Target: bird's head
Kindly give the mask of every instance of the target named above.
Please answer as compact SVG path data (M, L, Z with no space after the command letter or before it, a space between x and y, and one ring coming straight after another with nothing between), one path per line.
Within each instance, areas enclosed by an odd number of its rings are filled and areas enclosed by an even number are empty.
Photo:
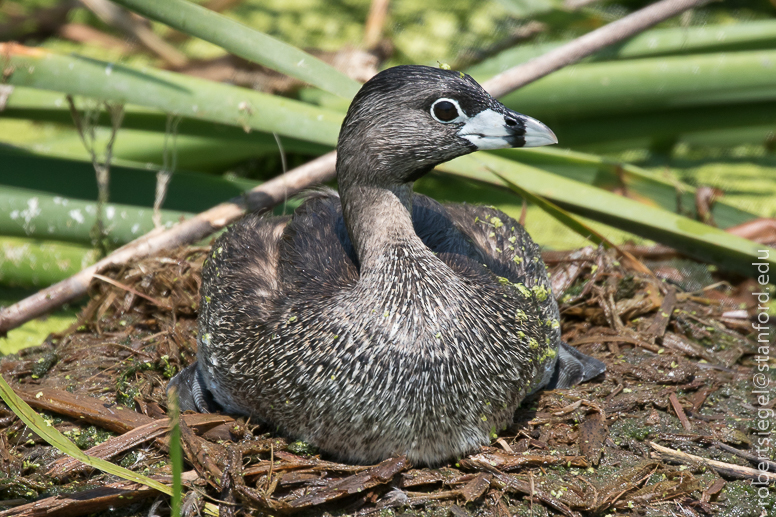
M540 146L558 143L554 133L545 125L537 120L509 109L491 96L471 77L460 72L424 66L397 66L381 72L365 83L352 102L342 126L338 146L338 169L340 183L356 181L389 186L414 181L440 163L479 150ZM343 179L342 170L349 171Z

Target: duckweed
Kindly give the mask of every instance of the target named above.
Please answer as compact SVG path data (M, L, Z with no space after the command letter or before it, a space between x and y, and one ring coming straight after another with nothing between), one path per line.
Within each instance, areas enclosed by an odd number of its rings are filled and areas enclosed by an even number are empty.
M318 449L313 445L302 440L298 440L288 445L287 450L292 453L301 456L309 457L318 454Z
M32 378L37 379L45 375L58 360L58 357L53 353L49 353L39 358L37 362L32 366Z
M504 225L500 218L494 216L490 218L490 223L497 229L503 226L505 226Z
M548 299L550 293L548 289L543 285L536 285L531 288L538 301L542 302Z

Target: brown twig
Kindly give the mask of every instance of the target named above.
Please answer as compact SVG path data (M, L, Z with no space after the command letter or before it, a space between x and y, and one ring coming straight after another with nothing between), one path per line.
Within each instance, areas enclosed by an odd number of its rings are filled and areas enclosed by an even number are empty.
M646 332L650 337L652 339L659 337L663 337L665 333L676 303L676 289L670 288L664 298L660 308Z
M683 427L688 431L693 431L693 427L685 413L683 408L680 403L676 394L677 393L671 393L669 396L669 400L673 408Z
M267 475L267 485L264 491L268 493L273 473L274 461L274 445L270 443L270 458L269 471Z
M570 346L577 346L583 344L594 343L617 342L629 343L646 349L656 353L661 349L657 346L639 339L618 335L612 336L601 336L587 337L576 340Z
M105 459L109 459L144 442L149 441L169 431L169 419L159 419L148 423L93 447L86 452L90 456ZM92 469L92 467L81 462L77 459L70 456L63 456L51 465L46 475L61 481L65 477Z
M381 40L385 23L387 17L390 0L372 0L364 31L363 44L364 48L370 49L376 46Z
M100 103L84 110L83 117L78 110L72 95L67 95L66 97L74 125L83 144L90 156L96 176L98 191L96 222L92 231L94 243L100 247L103 255L108 252L105 248L105 239L107 235L104 222L104 209L109 200L109 183L113 149L118 131L121 126L124 115L124 105L120 103L103 102L105 109L109 115L111 122L111 133L108 141L105 146L104 158L100 161L97 146L97 139L95 131L97 119L99 118L99 107Z
M14 90L14 86L5 84L0 86L0 112L4 111L8 100L10 96Z
M224 465L220 464L226 460L226 450L223 445L211 442L194 434L190 427L186 423L183 417L180 421L181 445L184 455L187 460L195 469L201 478L205 479L214 489L219 490L222 478Z
M0 512L0 516L5 517L17 516L22 517L32 517L77 516L97 513L116 506L126 500L139 501L151 497L156 497L158 492L149 487L129 481L122 481L115 483L107 484L96 489L64 495L57 495L35 501Z
M527 213L527 203L525 199L524 200L523 198L521 211L518 223L519 222L521 226L525 226L526 219Z
M768 482L769 483L776 483L776 474L751 468L709 459L689 454L676 450L661 446L653 442L649 442L649 445L665 459L684 464L693 465L701 464L713 468L721 474L740 479L748 479Z
M120 288L142 298L143 298L157 306L163 308L168 309L172 308L168 305L140 292L133 288L115 280L105 276L95 273L93 277L115 286Z
M772 461L765 457L763 457L744 451L738 449L729 445L719 442L714 442L714 447L744 459L759 467L761 464L767 467L767 471L776 472L776 462Z
M367 470L332 483L324 487L309 492L296 499L289 501L290 505L295 508L304 508L332 501L373 487L391 482L396 475L411 467L405 456L390 458L372 467Z
M707 3L710 0L662 0L585 35L526 63L507 70L487 81L485 89L495 97L504 95L596 52L605 47L630 37L662 21L677 15L687 10Z
M221 485L220 498L222 502L219 505L219 517L234 517L236 514L236 492L234 488L237 483L236 479L242 477L242 465L243 457L241 451L237 447L228 449L228 455L226 467L224 470Z
M488 464L480 464L481 469L492 474L505 488L536 498L544 504L568 517L581 517L581 514L571 509L567 505L543 491L539 489L532 483L514 477L504 473Z
M67 494L59 494L35 501L0 512L0 517L73 517L92 514L117 507L130 501L135 502L158 495L157 491L150 487L129 481L119 481L90 490ZM193 471L183 472L182 481L189 483L196 481L198 477L197 473ZM153 478L164 483L171 483L171 478L158 476Z
M67 23L58 29L57 35L61 38L79 43L85 43L91 45L96 45L109 50L115 50L128 55L135 47L131 43L124 40L105 33L88 25L79 23Z
M80 393L71 393L59 389L43 387L36 390L16 388L15 392L23 400L35 409L65 416L74 420L98 426L112 432L123 434L145 425L152 423L154 419L130 409L117 405L111 406L96 398ZM183 418L189 426L197 428L201 427L210 428L217 424L231 422L232 418L224 415L196 414L194 415L184 415Z

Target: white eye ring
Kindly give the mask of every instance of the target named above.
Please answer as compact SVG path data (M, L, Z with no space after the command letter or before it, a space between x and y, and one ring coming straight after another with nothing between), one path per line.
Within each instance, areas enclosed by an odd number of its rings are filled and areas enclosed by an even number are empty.
M463 121L469 119L466 117L457 100L449 98L439 98L431 105L430 112L431 116L437 121L444 124L449 124ZM445 121L440 119L435 113L435 106L441 102L448 102L454 105L457 111L458 115L453 119Z

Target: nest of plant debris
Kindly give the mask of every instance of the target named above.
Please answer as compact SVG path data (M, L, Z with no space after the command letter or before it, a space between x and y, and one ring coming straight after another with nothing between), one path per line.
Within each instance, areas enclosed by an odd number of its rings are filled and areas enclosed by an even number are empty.
M606 363L607 373L571 390L543 392L523 402L512 425L487 447L446 466L433 469L412 467L404 458L393 458L371 467L333 463L306 444L273 435L270 429L224 415L183 414L180 433L186 462L184 515L197 515L206 501L218 505L222 516L246 514L405 513L512 515L595 515L613 511L635 515L760 515L761 504L774 504L773 491L763 500L751 484L758 460L752 440L755 416L750 383L756 348L746 334L752 329L747 318L725 306L718 288L686 293L678 284L627 269L608 253L589 249L551 257L553 290L560 294L564 340ZM171 483L165 389L171 376L196 358L196 319L201 268L207 249L187 248L106 272L92 283L89 301L77 325L37 347L3 359L0 371L20 396L83 450L166 483ZM168 500L152 489L90 469L42 441L6 408L0 417L0 503L7 507L0 515L143 515L168 513Z

